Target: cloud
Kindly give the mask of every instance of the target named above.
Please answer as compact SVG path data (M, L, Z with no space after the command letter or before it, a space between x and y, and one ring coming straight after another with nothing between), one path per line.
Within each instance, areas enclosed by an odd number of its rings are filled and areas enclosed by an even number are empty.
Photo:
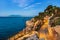
M19 7L25 7L29 5L31 3L35 1L33 0L13 0L14 3L17 3Z
M36 5L40 5L42 3L35 3L29 6L24 8L25 9L32 8L36 6Z

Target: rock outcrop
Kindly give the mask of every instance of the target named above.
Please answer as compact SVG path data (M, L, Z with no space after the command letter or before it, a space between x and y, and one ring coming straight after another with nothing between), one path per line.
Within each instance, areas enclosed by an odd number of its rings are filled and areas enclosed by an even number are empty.
M49 22L50 18L51 17L47 16L45 18L44 16L44 21L43 19L44 23L41 27L41 29L38 25L37 27L37 25L41 23L40 20L37 20L35 23L31 20L26 22L26 27L23 31L18 34L14 36L14 39L13 37L8 40L57 40L57 36L56 38L57 33L53 33L56 32L55 30L50 27ZM38 28L39 27L39 29L36 28ZM36 30L36 29L37 29L37 30Z
M54 7L49 6L45 11L45 12L39 14L39 16L37 16L28 21L26 21L26 28L22 30L21 32L18 33L7 40L59 40L60 39L60 33L59 30L60 30L60 27L52 27L51 24L53 25L51 22L53 21L51 21L52 18L54 20L55 17L58 17L56 16L57 14L56 13L58 13L59 16L59 12L58 11L55 11L58 10L58 9L55 10ZM51 10L51 9L53 9ZM51 13L51 12L53 12ZM51 23L51 24L50 23Z

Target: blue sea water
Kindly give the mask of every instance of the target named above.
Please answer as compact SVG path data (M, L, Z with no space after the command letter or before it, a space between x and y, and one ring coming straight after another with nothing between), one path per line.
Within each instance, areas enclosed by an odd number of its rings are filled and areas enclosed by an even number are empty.
M11 36L24 29L26 25L25 24L26 21L31 19L33 17L0 17L0 40L5 40Z

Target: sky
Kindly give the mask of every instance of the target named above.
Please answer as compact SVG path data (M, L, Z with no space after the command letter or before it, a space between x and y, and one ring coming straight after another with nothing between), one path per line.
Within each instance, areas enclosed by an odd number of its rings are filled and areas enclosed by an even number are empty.
M45 8L49 5L57 6L60 7L60 0L0 0L0 16L4 16L15 15L25 16L29 16L29 17L38 15L39 12L43 12L45 10L43 9L47 9Z

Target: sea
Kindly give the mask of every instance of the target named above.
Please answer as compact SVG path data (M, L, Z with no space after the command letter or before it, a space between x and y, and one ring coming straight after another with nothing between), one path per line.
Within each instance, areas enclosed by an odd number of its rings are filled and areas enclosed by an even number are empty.
M26 26L26 21L31 19L33 17L0 17L0 40L6 40L10 37L23 30Z

